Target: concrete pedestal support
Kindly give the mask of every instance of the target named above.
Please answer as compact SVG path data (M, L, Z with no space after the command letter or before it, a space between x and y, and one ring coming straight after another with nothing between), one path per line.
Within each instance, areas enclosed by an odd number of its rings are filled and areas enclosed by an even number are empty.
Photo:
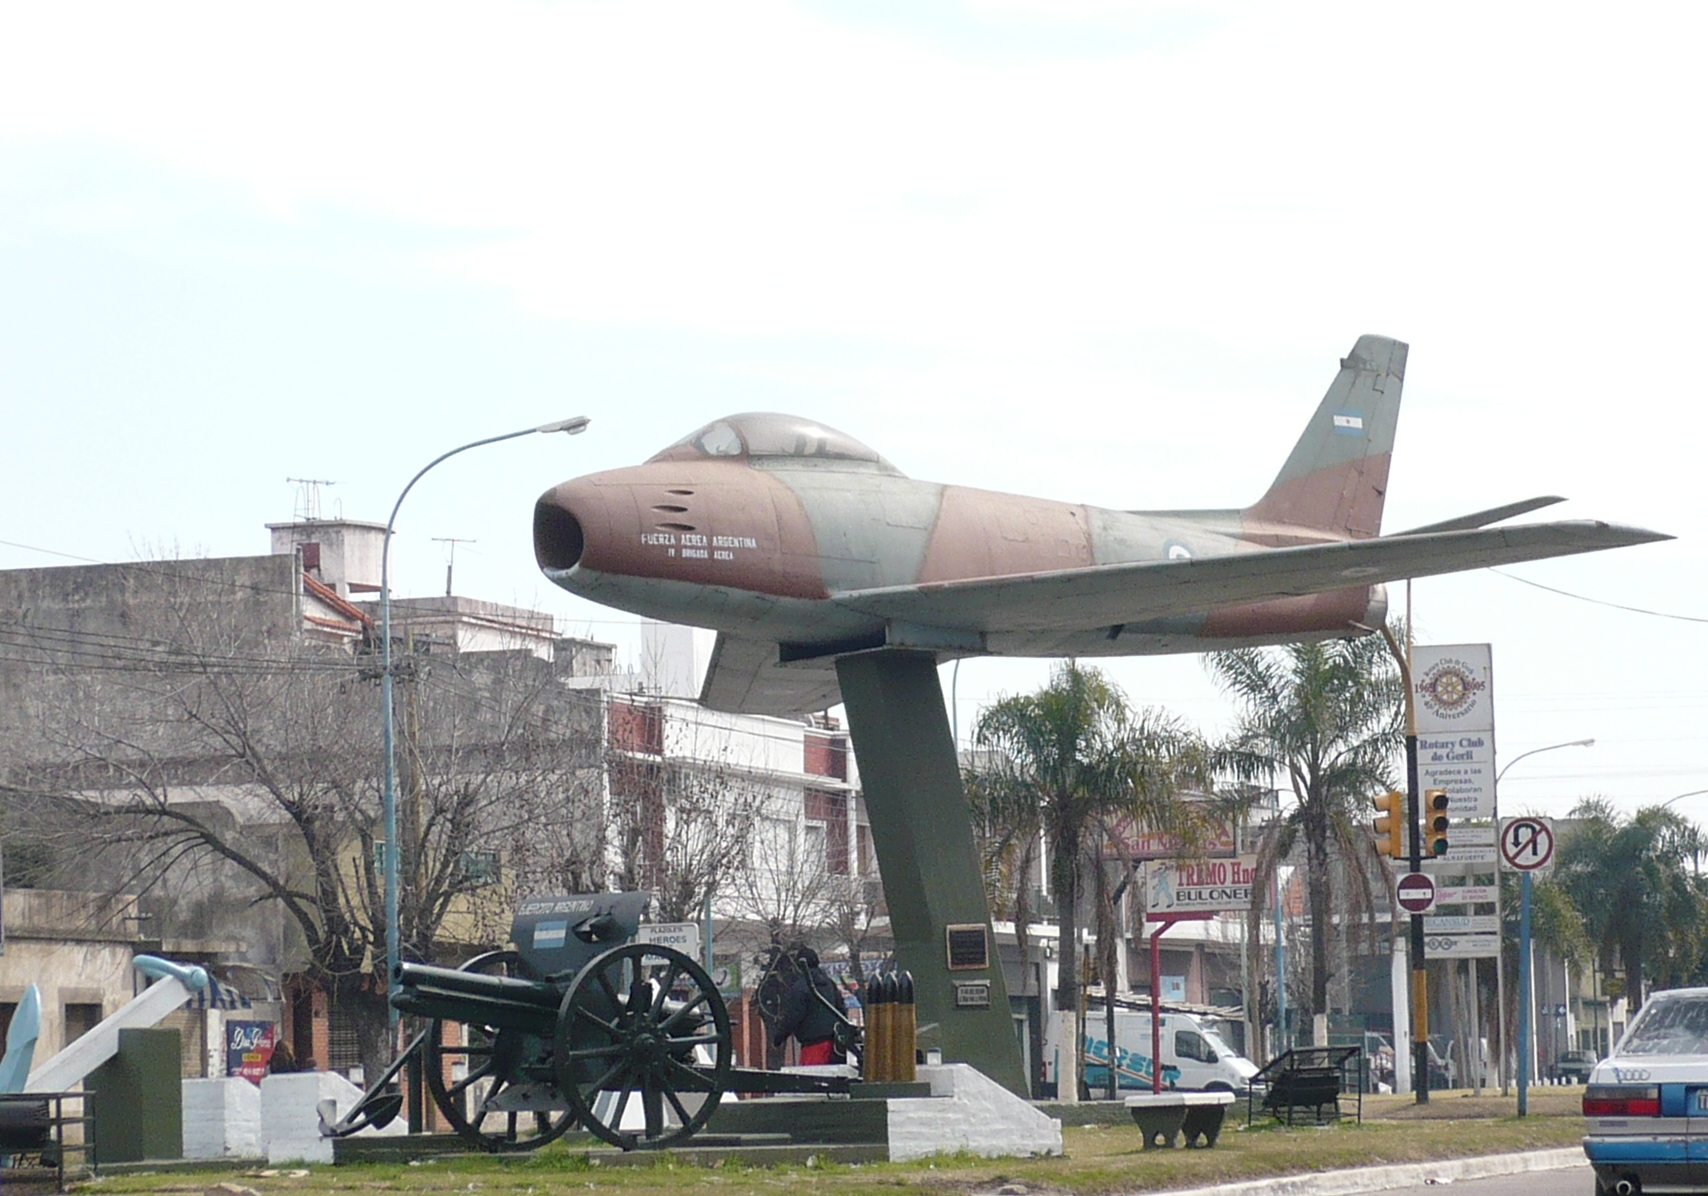
M837 670L860 772L900 966L914 974L920 1047L940 1046L945 1062L965 1062L1020 1097L1029 1095L970 825L970 818L934 656L924 652L884 650L837 659ZM950 969L946 934L949 926L981 927L988 943L988 968Z

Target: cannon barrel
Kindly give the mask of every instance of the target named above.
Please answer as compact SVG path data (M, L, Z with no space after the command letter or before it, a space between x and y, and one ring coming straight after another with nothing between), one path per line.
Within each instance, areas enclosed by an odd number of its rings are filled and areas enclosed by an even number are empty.
M552 1033L564 990L549 982L509 977L404 962L399 964L394 975L397 987L390 1001L399 1011L425 1016L540 1034Z

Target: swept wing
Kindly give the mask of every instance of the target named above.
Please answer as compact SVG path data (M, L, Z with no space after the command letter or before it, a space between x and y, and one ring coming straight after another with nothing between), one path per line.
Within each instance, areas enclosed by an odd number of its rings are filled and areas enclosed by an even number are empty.
M786 667L779 664L779 651L777 643L719 633L699 699L712 710L792 717L806 711L824 710L840 701L839 683L833 660L826 658Z
M1436 575L1671 539L1666 534L1596 521L1573 521L1490 529L1382 537L1367 540L1250 551L1208 558L1116 564L1061 571L855 591L833 597L833 602L876 619L983 632L1085 629L1202 612L1222 605L1327 592L1405 578Z

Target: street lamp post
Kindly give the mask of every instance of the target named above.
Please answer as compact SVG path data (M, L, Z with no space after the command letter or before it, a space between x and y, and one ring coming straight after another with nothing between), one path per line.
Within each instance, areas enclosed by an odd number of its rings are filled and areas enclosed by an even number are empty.
M471 449L536 433L562 432L572 435L585 431L590 421L585 415L470 442L441 454L416 473L397 498L384 531L380 596L381 618L381 690L384 764L382 802L385 843L383 867L386 938L386 968L388 995L394 985L399 961L399 922L398 891L399 855L397 839L395 745L393 698L393 676L389 576L389 548L398 511L411 489L426 473L449 458ZM395 1029L399 1013L388 1001L389 1021Z
M1528 750L1518 755L1501 768L1496 777L1496 787L1507 771L1523 759L1536 754L1569 747L1594 747L1595 741L1592 737Z
M1699 789L1679 794L1664 801L1655 808L1665 808L1677 801L1687 797L1697 796L1708 792L1708 789Z
M1532 888L1532 872L1527 869L1521 873L1520 919L1518 1019L1517 1084L1517 1115L1522 1117L1527 1115L1527 1091L1530 1078L1531 1030L1531 996L1530 935ZM1520 754L1499 770L1495 779L1496 809L1498 813L1498 787L1500 780L1511 767L1528 756L1569 747L1589 747L1595 745L1593 737L1532 749ZM1502 1030L1502 1052L1504 1057L1504 1020ZM1504 1010L1504 992L1498 999ZM1501 1072L1504 1078L1504 1061Z

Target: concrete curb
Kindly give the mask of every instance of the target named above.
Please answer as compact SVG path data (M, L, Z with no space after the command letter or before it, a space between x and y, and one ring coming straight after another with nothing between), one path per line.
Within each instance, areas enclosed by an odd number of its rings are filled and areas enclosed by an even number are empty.
M1417 1186L1434 1182L1468 1180L1588 1165L1581 1146L1547 1150L1291 1175L1196 1188L1168 1190L1166 1196L1340 1196ZM1156 1196L1152 1192L1132 1196Z

